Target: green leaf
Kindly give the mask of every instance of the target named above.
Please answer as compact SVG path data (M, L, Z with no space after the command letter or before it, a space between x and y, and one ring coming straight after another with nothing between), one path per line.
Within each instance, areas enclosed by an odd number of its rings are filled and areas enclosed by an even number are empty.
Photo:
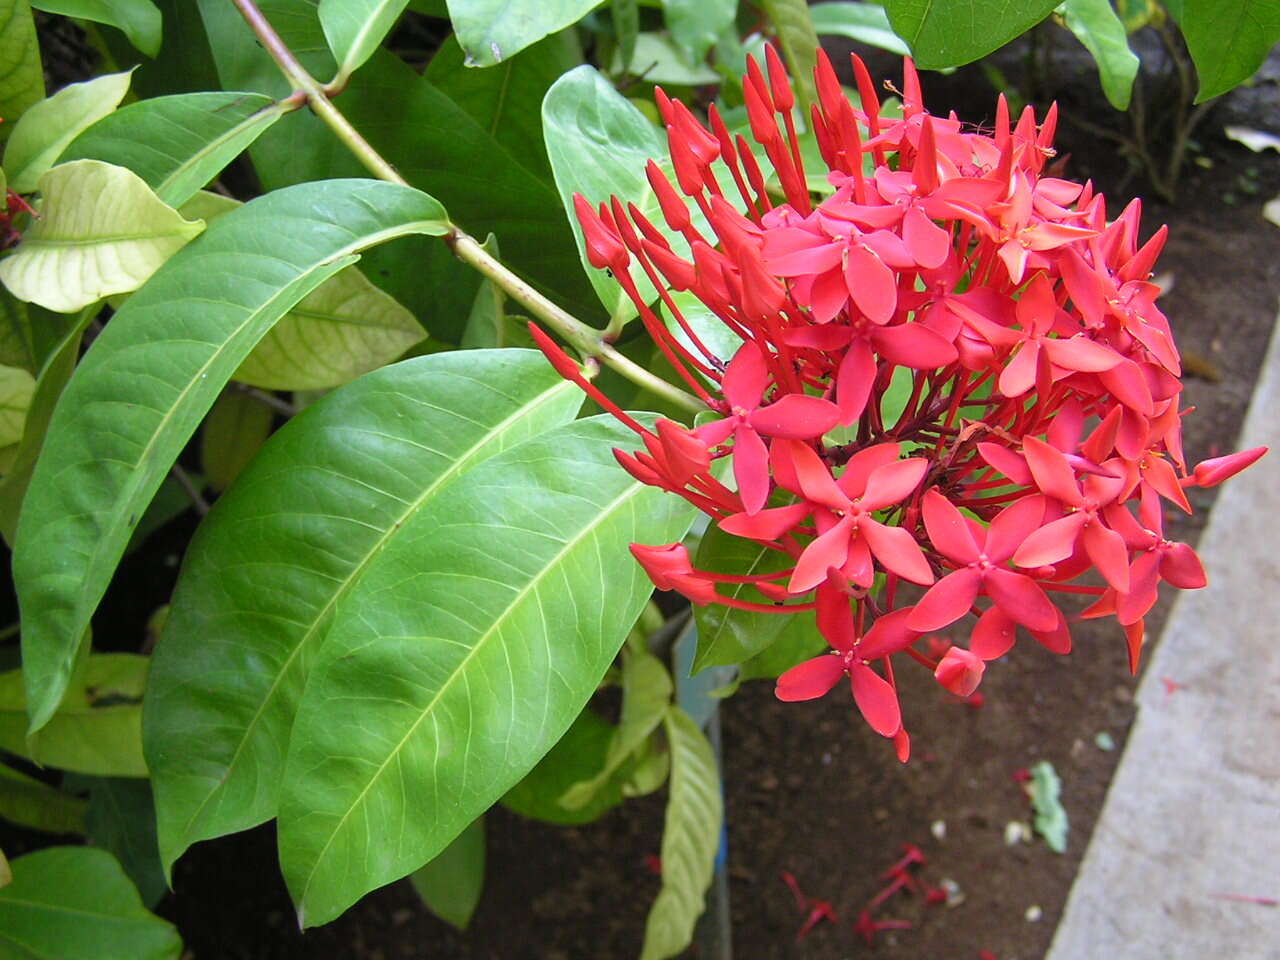
M535 767L502 797L503 805L521 816L558 825L577 825L591 822L623 801L625 788L636 773L636 765L629 761L580 809L568 809L559 800L572 785L594 775L604 764L616 730L613 725L588 708L583 710L556 744Z
M227 489L265 442L270 433L273 417L272 410L259 399L240 390L228 389L222 393L209 412L202 427L201 442L201 465L210 485L219 492Z
M762 0L761 6L773 24L783 52L803 118L807 118L809 105L815 101L813 77L819 43L809 11L807 0Z
M154 58L160 51L162 36L162 13L151 0L33 0L32 6L43 11L104 24L120 29L134 47L147 56Z
M1195 102L1199 103L1226 92L1251 78L1261 66L1270 51L1280 40L1280 5L1271 0L1237 0L1227 3L1216 0L1181 0L1176 4L1167 4L1177 18L1199 77L1199 90Z
M603 765L593 777L574 784L559 800L562 805L571 809L579 809L587 805L606 784L623 763L645 744L653 731L661 722L671 702L674 690L670 675L660 660L645 651L624 648L622 673L623 701L620 723L613 736Z
M0 0L0 115L6 122L0 125L0 141L5 140L13 130L12 123L18 119L27 108L44 98L44 82L39 49L32 15L27 0Z
M919 68L938 69L963 65L986 55L1033 27L1049 15L1061 0L1026 0L1012 5L1006 0L885 0L884 5L894 32L908 44Z
M436 200L414 189L373 181L329 181L286 189L263 196L217 219L200 242L174 258L114 316L87 353L57 407L22 511L13 563L23 621L23 655L34 731L39 729L57 706L90 618L148 501L230 376L275 321L304 296L351 261L360 249L406 233L443 234L449 226Z
M810 7L810 16L816 32L819 36L841 36L904 56L910 53L908 47L893 30L883 6L875 3L861 2L827 2Z
M622 58L622 49L618 49L610 66L610 73L615 75L627 72L634 76L643 76L646 83L688 86L706 85L719 82L720 76L717 71L704 63L690 63L688 55L680 50L671 39L661 33L645 32L636 36L631 58L625 62Z
M762 651L741 664L737 679L741 682L752 679L773 679L797 664L820 654L828 649L829 645L818 631L814 614L810 612L803 612L778 617L785 622L773 642Z
M20 299L63 313L75 312L109 295L135 291L168 259L204 229L203 223L188 221L158 198L138 176L127 169L95 160L79 160L52 168L40 177L39 189L43 196L39 219L27 230L15 253L0 263L0 280Z
M85 801L65 793L19 772L0 762L0 818L27 828L53 833L75 833L84 831Z
M125 71L66 86L56 94L34 105L25 112L14 127L4 153L4 165L10 187L15 193L26 194L36 191L39 177L50 169L68 144L80 133L115 110L128 91L131 72Z
M63 847L48 848L10 861L14 880L0 891L0 947L7 956L29 960L87 960L91 958L128 958L132 960L177 960L182 951L182 941L172 925L147 911L125 873L110 853L91 847Z
M141 703L150 658L132 654L91 654L71 685L61 706L44 727L28 737L26 733L26 699L23 689L23 671L15 670L0 674L0 747L38 763L80 773L108 776L146 777L147 773L141 746Z
M680 539L693 517L688 505L633 480L616 465L611 449L634 442L634 434L607 416L565 424L474 467L403 525L400 537L369 562L358 591L343 600L307 683L290 743L279 817L282 868L304 926L329 921L369 891L414 870L437 853L536 764L569 726L596 688L652 589L626 547L637 538ZM332 723L334 702L359 703L359 727Z
M155 662L147 699L145 741L157 797L160 843L167 870L191 843L251 827L276 815L279 777L304 680L341 600L358 590L367 569L404 537L408 520L432 508L451 482L484 460L551 427L572 421L583 399L575 387L559 378L538 352L505 350L433 354L377 371L325 397L285 424L207 516L190 545Z
M478 903L483 889L485 870L485 838L483 817L474 821L431 861L410 875L411 882L426 906L431 912L459 930L465 930Z
M1027 787L1035 812L1034 829L1043 836L1049 848L1060 854L1065 854L1069 824L1066 812L1060 801L1061 782L1052 764L1047 761L1040 761L1030 768L1031 779Z
M166 203L179 208L286 112L270 98L254 93L220 92L182 94L149 99L127 106L107 116L79 135L64 151L60 160L96 159L131 169Z
M320 0L318 12L330 49L338 63L338 79L347 77L366 62L392 29L407 5L408 0Z
M16 367L0 366L0 448L19 443L22 437L25 421L35 388L35 380L26 370Z
M695 921L703 910L705 893L711 882L723 824L723 805L720 780L712 747L688 715L673 705L663 719L671 756L670 786L661 848L662 888L648 915L641 960L662 960L679 954L690 942Z
M721 33L734 22L737 11L737 0L662 0L666 23L674 40L693 64L702 62Z
M1067 26L1086 48L1095 60L1104 92L1109 102L1118 110L1127 109L1140 62L1129 47L1126 30L1109 0L1066 0L1060 8Z
M611 21L620 56L621 62L632 63L639 29L639 10L638 0L611 0Z
M304 390L336 387L398 358L427 335L409 311L369 281L357 267L348 267L320 285L289 311L263 338L232 376L237 381L270 390Z
M85 827L92 843L109 851L117 857L126 873L137 888L144 904L154 906L162 897L167 889L167 883L159 861L152 790L148 780L100 777L89 780L89 807L85 815Z
M742 339L731 329L708 307L690 291L672 291L670 295L673 303L699 342L726 364L734 355L742 344ZM669 309L664 304L662 314L666 325L676 339L695 356L702 356L701 352Z
M448 0L448 11L459 43L466 55L469 67L489 67L508 59L531 44L576 22L597 6L602 0Z
M787 624L787 615L739 610L714 604L693 608L698 634L698 645L691 672L697 673L707 668L741 663L767 647L776 639ZM697 568L738 575L752 575L782 570L795 564L789 555L744 538L731 536L712 523L702 540L694 562ZM727 597L766 602L749 584L725 584L721 590Z

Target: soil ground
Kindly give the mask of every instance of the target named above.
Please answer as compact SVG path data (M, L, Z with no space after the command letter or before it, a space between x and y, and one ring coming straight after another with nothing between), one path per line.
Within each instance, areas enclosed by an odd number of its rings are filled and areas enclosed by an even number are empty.
M876 915L911 922L912 928L879 935L874 954L902 958L976 958L983 949L1002 960L1044 957L1132 720L1135 682L1128 674L1122 637L1114 626L1080 623L1073 628L1076 650L1063 659L1026 642L987 672L980 709L952 702L923 671L905 671L903 700L915 750L909 765L898 765L890 748L858 720L847 698L833 696L812 704L779 704L768 684L749 684L722 709L733 938L737 957L829 960L873 955L850 925L881 884L876 877L910 841L929 857L919 876L933 886L951 879L963 901L943 908L896 895ZM488 880L471 930L461 935L428 914L407 881L376 891L330 926L299 935L278 869L271 826L195 847L177 866L174 896L165 897L158 911L176 922L195 960L390 960L406 956L444 960L626 958L635 955L659 880L645 865L661 842L662 794L614 810L592 826L546 827L497 809L488 817ZM1280 194L1280 164L1275 153L1256 155L1216 133L1230 102L1204 123L1198 161L1188 167L1176 207L1147 203L1147 230L1167 220L1173 233L1158 269L1174 286L1163 301L1191 370L1184 397L1198 408L1184 426L1189 460L1231 450L1275 320L1280 282L1280 229L1261 218L1262 201ZM1044 759L1060 774L1071 828L1066 854L1055 854L1039 839L1007 845L1006 824L1031 819L1029 806L1014 773ZM1092 177L1105 189L1128 172L1114 145L1065 122L1058 137L1072 178ZM954 106L967 121L989 121L992 95L980 72L966 69L948 78L926 77L926 99L934 109ZM791 872L810 895L832 901L839 924L823 923L798 944L794 937L803 918L779 874ZM1070 79L1065 107L1100 112L1091 76ZM1172 517L1172 536L1195 541L1213 496L1201 493L1195 518ZM159 587L175 572L158 556L155 569L133 573ZM1157 636L1170 598L1166 596L1148 622L1150 636ZM1271 113L1250 122L1280 132L1273 87ZM1104 732L1116 745L1109 752L1096 744Z

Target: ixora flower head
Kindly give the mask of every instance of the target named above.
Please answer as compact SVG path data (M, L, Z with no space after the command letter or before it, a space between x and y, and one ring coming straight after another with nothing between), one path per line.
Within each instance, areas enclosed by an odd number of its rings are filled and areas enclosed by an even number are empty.
M833 191L818 201L808 188L787 76L770 47L767 76L751 61L743 92L753 145L730 132L713 105L708 131L684 105L658 92L676 183L651 162L647 171L669 233L662 232L635 207L574 198L590 263L614 273L673 369L716 415L693 429L662 419L651 432L617 408L543 332L533 334L558 369L640 434L640 450L614 452L636 479L682 496L709 515L725 533L754 541L786 559L755 576L695 569L681 545L635 546L633 552L659 588L678 590L694 602L782 614L811 609L832 652L792 667L776 683L781 700L814 699L847 677L855 703L872 728L908 753L890 658L901 654L927 667L947 690L967 697L979 685L986 662L1007 653L1021 629L1055 653L1071 650L1068 621L1055 599L1082 593L1096 599L1081 615L1118 620L1135 670L1159 582L1187 590L1205 585L1204 571L1192 548L1163 537L1165 504L1190 512L1185 487L1215 485L1262 456L1262 448L1187 467L1181 446L1180 358L1150 276L1167 231L1139 244L1139 201L1108 223L1102 194L1047 173L1057 108L1038 121L1030 107L1014 123L1002 97L990 135L924 111L914 66L906 61L900 117L883 112L866 68L853 57L861 107L852 106L824 55L815 71L818 99L808 118ZM669 292L689 291L742 343L730 357L711 351ZM933 659L912 644L972 613L977 617L968 643ZM660 303L651 306L637 286L635 269L657 288ZM774 168L769 179L755 158L760 151Z

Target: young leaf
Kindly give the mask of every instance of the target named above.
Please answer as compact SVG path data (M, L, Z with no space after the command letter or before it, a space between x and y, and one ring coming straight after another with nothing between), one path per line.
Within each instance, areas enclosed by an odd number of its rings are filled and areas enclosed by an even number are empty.
M218 174L234 158L280 118L286 112L270 98L255 93L221 92L180 94L144 100L111 113L80 134L61 155L61 162L79 159L96 159L128 168L138 175L165 203L178 208Z
M1061 781L1051 763L1047 761L1040 761L1030 768L1031 779L1028 788L1035 813L1034 824L1035 830L1043 836L1049 848L1060 854L1065 853L1069 824L1066 812L1060 801Z
M66 86L57 93L29 108L15 125L4 153L4 168L11 188L15 193L26 194L36 191L39 177L53 166L62 152L76 136L102 118L114 111L129 89L131 71L125 71Z
M1178 20L1200 81L1196 104L1228 91L1249 79L1261 66L1270 51L1280 40L1280 6L1272 0L1236 0L1227 4L1214 0L1181 0L1167 5Z
M329 279L292 308L263 338L232 376L235 381L271 390L323 389L338 386L394 360L427 335L409 311L369 281L357 267L348 267Z
M714 45L721 32L733 23L737 12L737 0L662 0L667 25L675 42L681 47L690 64L696 65L705 59L707 52Z
M27 828L53 833L78 833L84 831L85 801L56 789L0 763L0 818Z
M611 20L621 62L628 65L633 61L639 27L639 17L638 0L611 0Z
M16 297L62 313L75 312L105 297L138 289L162 264L204 229L204 223L188 221L158 198L142 180L127 169L94 160L79 160L52 168L40 177L39 190L43 196L39 219L33 222L14 254L0 263L0 279Z
M474 821L431 861L410 875L411 882L426 906L431 912L459 930L465 930L478 903L483 889L485 870L485 838L483 817Z
M1047 17L1062 0L1027 0L1013 5L1004 0L954 0L938 4L930 0L885 0L884 5L894 32L908 44L919 68L938 69L966 64L987 54L1028 30Z
M35 388L35 380L26 370L16 367L0 366L0 448L16 444L22 439L25 421Z
M664 719L671 757L669 794L661 848L662 888L648 915L641 960L661 960L678 955L690 942L695 921L703 910L705 893L711 882L723 825L723 804L720 780L712 747L693 721L678 707L671 706Z
M63 958L127 957L131 960L177 960L182 951L182 941L173 926L145 910L134 887L111 853L96 848L63 846L45 849L11 860L12 883L0 889L0 947L7 956L56 960Z
M575 23L599 4L602 0L448 0L448 10L458 41L466 55L469 67L490 67L512 57L521 50L540 39Z
M12 133L11 122L17 120L27 108L44 98L44 80L35 28L28 0L0 0L0 62L6 65L0 80L0 116L9 121L0 125L0 143Z
M83 359L55 412L23 507L13 562L23 620L23 658L33 730L41 728L61 699L85 630L144 507L230 376L275 321L311 290L352 261L360 249L406 233L443 234L449 227L443 210L433 198L410 188L372 181L331 181L275 191L217 219L201 242L173 259L115 315Z
M816 33L820 36L841 36L906 57L910 52L907 46L893 30L883 6L868 2L840 2L820 3L810 8L810 15Z
M633 434L607 416L570 423L521 444L466 473L405 524L398 539L371 560L356 590L343 599L308 679L289 746L279 819L282 868L304 927L329 921L368 891L412 871L439 851L536 764L583 709L638 615L652 587L625 547L638 538L680 539L693 517L688 506L634 481L617 467L611 449L633 442ZM360 703L360 725L333 724L333 703Z
M162 36L162 14L151 0L33 0L32 6L42 11L105 24L120 29L135 48L153 59L160 51Z
M346 78L368 60L394 26L407 5L408 0L320 0L318 12L329 47L338 63L337 78Z
M671 702L674 690L670 675L660 660L647 652L626 648L623 654L623 702L620 723L615 732L603 765L593 777L576 783L560 797L560 804L571 809L580 809L590 802L623 763L645 743L652 732L661 722Z
M557 375L537 352L507 350L433 354L376 371L325 397L285 424L207 516L190 545L155 661L147 697L144 738L156 792L160 842L166 870L191 843L251 827L276 815L280 771L305 677L338 607L379 554L392 549L413 516L429 509L451 483L484 460L542 431L572 420L583 400L579 391Z
M210 485L219 492L226 490L265 442L270 432L273 416L271 409L259 399L239 390L228 389L218 398L205 420L201 437L201 465Z
M1109 0L1066 0L1060 7L1067 26L1088 50L1095 60L1104 92L1109 102L1118 110L1127 109L1131 96L1133 83L1139 67L1139 60L1129 47L1126 29Z
M26 703L21 669L0 674L0 747L35 762L76 772L106 776L146 777L147 773L141 746L141 705L149 658L132 654L90 654L60 708L40 731L26 737Z

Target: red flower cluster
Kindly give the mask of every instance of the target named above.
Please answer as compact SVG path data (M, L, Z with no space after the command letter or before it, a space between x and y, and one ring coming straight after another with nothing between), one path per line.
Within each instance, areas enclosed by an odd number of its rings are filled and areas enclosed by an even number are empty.
M1002 97L991 136L925 112L914 67L906 61L900 117L885 114L862 61L852 58L862 107L853 107L824 56L815 73L819 98L809 119L835 192L815 204L807 186L787 76L770 48L767 79L753 61L743 87L751 131L777 175L777 197L744 137L732 137L713 105L708 132L684 105L659 94L677 185L651 163L647 172L669 229L685 237L687 260L634 205L575 203L591 264L611 271L635 303L645 327L682 379L721 417L691 429L664 419L650 432L609 402L540 330L537 339L559 370L639 433L644 450L616 453L620 464L640 481L686 497L730 534L757 542L789 558L780 571L744 576L694 569L683 545L631 548L659 589L676 589L694 602L781 613L812 608L831 651L780 676L776 694L783 700L814 699L848 675L857 706L871 727L909 753L889 658L900 652L927 666L950 692L967 697L978 685L986 663L1010 650L1019 626L1052 651L1067 653L1072 640L1055 595L1096 594L1084 617L1114 616L1124 629L1134 668L1158 584L1200 588L1206 577L1193 549L1162 536L1163 501L1190 512L1184 488L1217 484L1262 456L1263 448L1205 462L1188 471L1181 446L1180 359L1149 275L1167 231L1139 244L1139 201L1108 224L1103 197L1090 187L1046 175L1057 109L1038 123L1029 107L1014 125ZM667 291L690 291L743 342L730 359L709 350ZM937 661L912 648L915 641L972 613L977 617L968 648L953 646ZM636 265L657 289L670 329L647 303L630 272ZM884 396L899 382L909 387L896 419L885 418ZM720 583L749 584L759 601L718 593ZM901 580L926 589L915 604L899 603ZM1095 569L1106 586L1073 582Z

